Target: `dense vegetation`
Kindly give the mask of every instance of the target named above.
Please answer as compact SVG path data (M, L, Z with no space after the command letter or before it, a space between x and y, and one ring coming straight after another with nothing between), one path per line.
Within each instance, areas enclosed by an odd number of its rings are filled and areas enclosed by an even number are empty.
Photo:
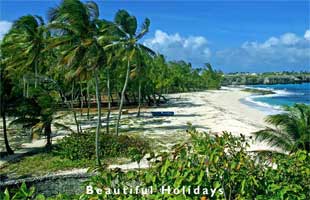
M124 190L117 194L106 194L105 190L100 194L84 194L68 197L62 196L54 199L199 199L204 196L210 199L256 199L260 200L267 199L281 200L288 199L309 199L310 195L309 191L310 185L308 179L310 172L309 168L310 160L310 153L301 149L288 155L278 154L274 154L272 157L268 154L254 154L246 151L247 144L245 136L237 137L225 133L221 136L211 136L206 133L200 133L190 129L191 141L176 145L171 153L165 153L157 155L151 154L149 159L153 163L150 168L143 170L136 171L122 172L119 169L102 171L101 174L92 178L87 185L92 185L94 189L97 187L101 189L131 187L135 190L137 185L141 188L147 188L152 187L153 193L148 195L134 194L124 194ZM160 190L162 186L171 187L171 192L169 195L167 191L162 194ZM183 185L186 189L186 195L181 194ZM199 186L201 191L192 191ZM191 192L187 193L189 185L191 188ZM180 189L173 192L173 189Z
M268 72L264 73L235 73L225 74L222 81L222 85L247 85L266 84L287 84L291 83L293 84L295 83L310 82L310 73L308 72Z
M101 188L112 187L152 187L155 193L145 196L140 194L132 195L121 194L117 195L79 194L75 197L60 196L55 199L198 199L203 196L209 199L310 199L310 187L308 178L310 174L309 135L309 106L299 104L287 109L286 113L270 117L267 121L277 126L257 133L257 137L285 149L289 154L263 154L245 151L248 146L245 136L235 137L225 132L222 136L215 136L190 130L191 141L176 145L170 153L151 152L150 144L142 139L119 134L123 106L132 104L138 107L137 117L140 117L140 109L144 104L155 105L165 99L164 94L174 92L183 92L207 89L219 89L220 85L241 84L265 84L309 81L309 73L255 74L233 74L224 76L220 71L214 71L209 63L201 68L192 68L191 64L184 61L166 61L164 56L157 53L142 44L141 39L149 32L150 20L145 18L139 30L136 18L123 9L115 14L114 22L100 19L98 6L93 2L84 3L78 0L64 0L60 5L49 10L47 23L39 16L26 15L16 20L12 28L1 42L1 112L6 150L9 155L14 153L10 146L7 135L7 116L15 118L9 125L21 124L23 129L30 129L32 134L46 135L46 147L53 152L26 159L24 167L31 166L35 169L40 160L51 160L40 167L51 167L56 170L78 166L88 167L93 165L84 160L95 161L101 174L92 178L88 184ZM149 154L150 168L126 172L105 169L102 158L126 156L139 163L144 156ZM83 131L77 119L77 107L87 107L88 118L90 109L96 105L97 125L95 132ZM41 195L36 195L33 188L28 190L23 184L15 196L6 191L0 194L0 199L46 199ZM163 184L179 190L183 186L206 188L208 193L201 191L198 195L193 192L189 194L162 194L158 191ZM73 133L58 143L57 148L52 148L52 126L61 127ZM56 123L57 119L63 117L59 111L69 111L73 114L77 130L72 130L64 124ZM116 128L110 129L111 109L113 105L118 105L118 114L114 123ZM102 117L102 105L107 107L106 117ZM102 118L106 124L104 130Z
M78 168L95 168L95 134L93 133L86 132L79 134L72 134L67 136L53 146L51 150L47 152L43 149L38 152L29 153L24 157L1 166L1 180L7 180L40 176ZM142 157L151 150L151 144L149 140L133 134L129 136L123 135L118 136L110 134L105 134L100 137L99 146L100 157L102 165L117 164L125 164L131 162L136 161Z
M266 121L274 127L267 127L266 129L259 131L255 133L257 139L266 141L272 146L280 147L283 150L289 152L293 152L299 149L305 150L310 153L310 105L302 104L296 104L290 107L285 105L284 112L279 114L267 116Z
M100 145L100 149L99 150L100 154L100 158L121 158L123 157L128 158L133 156L133 153L143 155L150 150L150 144L142 138L131 136L123 135L117 136L109 134L104 134L106 135L101 136L99 141ZM72 135L68 136L63 139L58 143L55 151L57 155L60 155L61 157L73 160L94 159L95 152L95 143L93 142L95 139L95 135L92 133L84 133L79 135Z
M243 91L256 94L261 95L275 94L276 93L270 90L255 89L253 88L246 88L241 91Z
M45 135L47 139L46 147L51 149L52 126L60 126L67 130L78 134L82 132L77 116L76 107L87 107L87 114L89 119L90 108L96 105L97 111L96 148L95 152L98 164L100 151L99 142L101 132L110 133L110 115L112 106L119 106L119 111L115 123L114 134L118 135L123 106L131 104L139 108L136 116L140 116L140 107L144 105L155 105L165 100L164 94L174 92L182 92L206 89L216 89L220 87L222 73L212 69L211 65L207 64L201 68L193 68L190 63L183 61L166 61L163 55L158 54L142 44L140 40L149 32L150 20L145 18L139 30L136 17L121 9L115 15L114 22L99 18L99 9L97 4L93 2L84 3L78 0L64 0L61 4L49 10L47 23L42 17L35 15L29 15L23 16L16 20L11 29L5 36L1 42L1 91L1 113L3 124L6 151L9 155L14 153L10 147L7 135L8 127L12 124L20 124L23 128L40 135ZM55 118L60 110L66 110L72 112L76 125L76 130L72 130L62 124L55 124ZM17 119L8 126L6 122L8 116ZM107 107L106 118L102 117L102 105ZM105 120L105 132L102 128L103 123L102 119Z

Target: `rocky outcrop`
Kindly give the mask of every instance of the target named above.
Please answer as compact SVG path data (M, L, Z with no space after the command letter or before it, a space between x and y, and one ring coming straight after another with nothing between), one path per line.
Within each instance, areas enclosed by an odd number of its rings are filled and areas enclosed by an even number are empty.
M28 187L35 186L37 194L43 194L47 197L54 196L58 194L81 194L85 190L84 183L94 174L84 173L81 174L76 174L54 175L48 175L39 177L20 179L16 180L12 180L4 182L0 181L0 191L3 192L6 188L10 189L19 188L24 181Z
M301 73L289 74L283 74L279 73L269 74L268 75L264 74L247 74L241 73L243 74L228 74L224 75L222 82L223 87L224 86L231 85L247 85L268 84L293 84L297 83L310 82L310 74L306 73L305 74Z

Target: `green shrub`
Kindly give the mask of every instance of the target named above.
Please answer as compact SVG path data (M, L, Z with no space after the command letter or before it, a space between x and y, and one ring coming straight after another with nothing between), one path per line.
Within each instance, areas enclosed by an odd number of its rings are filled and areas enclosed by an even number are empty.
M144 154L150 149L149 144L147 141L139 137L133 136L122 135L118 136L109 134L100 135L99 143L100 159L106 158L125 157L133 157L132 152L139 154ZM95 134L87 132L88 133L76 134L72 134L62 139L58 144L56 150L56 154L61 156L72 160L87 159L93 159L95 156Z
M61 194L58 195L54 197L46 197L42 194L35 194L35 187L33 187L27 188L26 184L25 183L21 183L23 184L17 189L13 189L10 191L7 189L3 192L4 193L0 192L0 199L3 200L33 200L69 200L78 199L78 197Z
M266 155L249 153L245 150L248 145L244 137L235 137L230 134L225 133L221 136L212 137L204 133L199 133L194 130L190 130L191 142L176 145L171 153L165 153L156 156L152 154L151 159L154 161L150 168L143 170L123 172L118 169L110 170L103 170L100 175L94 176L87 184L101 189L114 188L120 188L120 194L106 194L103 190L103 194L81 194L80 197L72 197L71 199L87 200L92 199L143 199L147 200L168 199L199 199L203 196L210 200L214 199L218 200L225 199L247 200L251 199L262 200L303 200L310 199L310 184L309 180L310 174L310 154L305 151L300 150L294 153L287 155L274 154ZM161 193L160 188L164 185L167 189L168 185L173 189L181 189L184 185L185 189L198 187L208 189L208 194L203 194L204 189L201 189L200 194L194 194L192 189L190 195L186 190L185 194ZM148 195L134 194L124 194L123 188L131 188L136 189L136 185L140 188L148 188L152 187L153 193Z
M153 193L146 196L139 194L135 194L127 195L122 192L117 195L105 194L82 195L80 199L88 199L91 197L102 199L200 199L203 195L210 199L240 199L238 200L256 199L260 200L265 199L281 200L282 199L309 199L309 191L310 185L308 179L310 175L309 165L310 155L304 151L299 151L293 154L287 155L275 155L270 161L270 157L249 154L246 150L247 144L244 137L233 137L231 134L225 133L221 136L214 137L192 130L190 133L192 137L192 142L176 146L171 154L166 153L152 158L157 160L153 163L151 168L145 170L124 172L117 170L104 171L100 176L93 177L89 184L96 188L116 188L133 187L148 188L152 187ZM181 190L183 186L188 189L188 187L194 188L198 187L207 189L209 194L203 194L202 190L198 195L192 192L184 194L170 194L166 193L162 194L160 190L162 186L169 186L174 189L177 188ZM212 190L215 191L212 196Z

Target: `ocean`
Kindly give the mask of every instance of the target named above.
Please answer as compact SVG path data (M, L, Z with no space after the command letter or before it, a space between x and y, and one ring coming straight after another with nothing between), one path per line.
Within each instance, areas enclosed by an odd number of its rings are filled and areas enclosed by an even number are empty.
M264 85L257 85L245 86L248 88L253 88L265 90L270 90L275 92L277 94L263 95L252 95L242 100L242 102L248 105L264 112L268 114L276 114L282 112L281 106L286 105L290 106L296 103L301 103L310 104L310 83L303 83L301 84L286 84Z

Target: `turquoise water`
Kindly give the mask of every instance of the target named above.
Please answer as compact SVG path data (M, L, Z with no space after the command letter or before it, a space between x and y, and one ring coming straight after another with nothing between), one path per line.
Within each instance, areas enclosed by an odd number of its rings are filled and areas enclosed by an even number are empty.
M254 88L273 91L277 94L265 95L253 95L246 98L243 102L251 106L263 111L267 112L270 114L276 113L281 111L281 106L286 105L292 105L296 103L301 103L310 104L310 83L304 83L300 84L286 84L264 85L253 85L248 87Z

